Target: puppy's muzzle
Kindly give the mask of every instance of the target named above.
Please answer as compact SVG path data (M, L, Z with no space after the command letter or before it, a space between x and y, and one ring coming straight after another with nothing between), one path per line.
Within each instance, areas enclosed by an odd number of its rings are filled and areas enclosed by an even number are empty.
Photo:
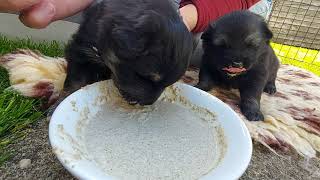
M146 105L152 105L153 103L157 101L157 100L160 96L163 91L164 90L157 91L159 90L155 90L154 92L147 94L146 94L143 96L138 97L137 95L131 94L122 90L120 90L120 93L125 100L131 105L135 105L138 104L143 106Z
M222 70L226 72L228 76L233 77L237 76L247 71L247 69L243 67L243 63L241 62L233 62L231 63L233 64L228 67L223 68Z

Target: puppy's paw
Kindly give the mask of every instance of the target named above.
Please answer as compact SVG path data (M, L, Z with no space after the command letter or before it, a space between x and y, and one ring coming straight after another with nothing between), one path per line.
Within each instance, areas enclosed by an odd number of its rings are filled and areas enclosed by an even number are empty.
M195 87L204 91L210 91L213 87L214 86L207 84L209 83L198 83Z
M83 87L88 84L86 81L86 77L85 75L81 76L82 75L76 75L75 73L68 71L71 73L67 74L66 78L64 82L64 92L70 94L74 92L82 87Z
M242 112L246 118L250 121L262 121L264 120L264 116L260 110L256 110L246 109L247 110L243 110Z
M69 78L68 75L64 84L64 92L70 94L79 89L83 86L85 86L80 83L77 83L76 81L71 78Z
M245 101L241 103L241 110L244 116L250 121L262 121L264 120L264 116L260 110L258 103L254 100L250 100L252 101Z
M272 83L267 83L264 89L264 93L265 92L271 95L276 93L277 91L276 86Z

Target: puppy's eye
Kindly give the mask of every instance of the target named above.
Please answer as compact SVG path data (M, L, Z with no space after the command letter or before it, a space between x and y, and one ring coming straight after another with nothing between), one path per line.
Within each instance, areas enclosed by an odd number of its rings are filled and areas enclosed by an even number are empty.
M256 48L258 48L260 45L262 41L262 40L259 35L255 33L256 34L253 34L247 37L244 41L247 47Z
M143 74L136 73L139 78L147 81L154 82L158 82L162 80L162 78L160 74L156 73L152 73L145 75L141 75Z
M224 43L220 43L222 44L216 45L222 48L228 48L228 45Z
M251 43L246 43L246 46L250 48L255 48L259 47L259 44L253 43L249 42Z
M152 73L150 74L150 78L153 82L157 82L161 81L162 78L160 74L158 73Z
M228 43L227 45L225 38L223 36L219 37L221 36L218 37L213 40L213 44L216 46L223 48L228 48Z

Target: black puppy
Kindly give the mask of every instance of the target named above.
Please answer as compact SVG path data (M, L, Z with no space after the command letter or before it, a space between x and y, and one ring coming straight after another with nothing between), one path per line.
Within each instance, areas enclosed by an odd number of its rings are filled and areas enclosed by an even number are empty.
M192 36L187 29L173 5L167 0L105 0L100 3L88 9L84 16L84 20L79 29L66 49L66 58L68 62L65 90L70 92L88 84L107 79L112 78L115 84L124 98L131 104L137 104L146 105L154 103L165 88L174 83L184 74L189 63L192 54L193 46Z
M221 18L215 22L210 24L209 28L202 34L204 54L197 87L203 90L208 91L216 85L223 86L229 88L236 88L240 90L241 101L240 105L242 113L246 116L248 120L255 121L265 119L260 110L260 99L263 91L272 94L276 92L275 80L279 66L279 62L272 48L270 47L269 42L273 35L267 26L263 18L248 11L236 11Z

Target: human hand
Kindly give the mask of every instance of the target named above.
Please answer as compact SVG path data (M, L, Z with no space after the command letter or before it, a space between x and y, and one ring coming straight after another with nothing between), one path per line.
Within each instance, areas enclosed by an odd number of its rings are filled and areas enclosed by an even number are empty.
M191 31L195 28L195 27L197 23L198 19L198 15L196 7L192 4L187 4L189 5L183 6L183 7L179 9L181 15L184 23L190 32Z
M0 12L16 12L20 13L20 19L22 23L29 27L34 28L44 28L54 21L66 18L66 17L71 16L79 12L89 6L94 0L0 0Z

